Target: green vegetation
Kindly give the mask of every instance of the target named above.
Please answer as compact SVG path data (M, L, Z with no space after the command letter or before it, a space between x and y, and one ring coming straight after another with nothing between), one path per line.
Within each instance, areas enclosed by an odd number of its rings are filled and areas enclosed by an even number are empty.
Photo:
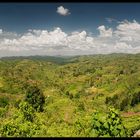
M99 119L101 118L100 114L96 112L97 113L93 114L92 131L91 135L94 136L99 136L97 137L101 136L116 137L124 137L129 136L128 130L125 128L123 124L120 116L119 115L118 111L113 108L109 108L109 112L110 111L107 115L107 116L103 121Z
M10 57L0 59L0 136L3 137L59 137L131 137L140 127L140 54L111 54L109 55L93 55L70 57L35 56L23 57Z
M27 89L24 90L28 90L26 92L26 97L25 101L26 101L37 111L43 111L43 106L45 102L45 98L43 94L37 86L38 85L30 85L32 86L28 86Z

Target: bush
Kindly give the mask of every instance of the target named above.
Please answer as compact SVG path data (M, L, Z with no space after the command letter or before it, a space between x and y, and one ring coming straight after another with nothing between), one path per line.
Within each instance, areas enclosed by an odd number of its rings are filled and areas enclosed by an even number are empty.
M40 126L31 122L27 121L22 121L23 120L18 119L14 120L16 119L10 119L12 120L8 120L1 126L0 131L0 133L2 137L31 137L35 135L39 132L40 128ZM21 120L22 122L21 124Z
M42 91L37 87L39 86L33 85L29 86L28 87L26 90L26 96L25 101L26 101L37 111L42 112L43 110L43 106L45 102L45 96L44 96Z
M102 136L107 137L105 136L109 137L107 136L116 137L124 137L128 135L127 132L127 130L122 123L122 121L119 115L118 111L113 108L110 107L106 119L104 119L104 121L100 119L101 113L100 115L97 111L94 115L92 119L92 123L90 136L99 137L97 136Z
M113 108L110 107L109 110L109 112L107 116L106 121L104 124L105 128L107 129L110 136L117 137L115 136L123 137L127 136L127 132L126 134L127 131L123 124L122 125L122 120L120 116L118 111Z
M21 102L19 106L20 110L23 115L25 120L33 122L34 116L34 112L35 112L33 107L32 106L31 107L29 103L25 102Z
M11 136L14 137L30 137L36 135L37 135L41 128L40 121L35 114L35 112L31 105L30 104L26 102L21 102L19 106L19 110L16 110L13 115L12 117L5 119L3 123L0 126L0 135L3 137Z

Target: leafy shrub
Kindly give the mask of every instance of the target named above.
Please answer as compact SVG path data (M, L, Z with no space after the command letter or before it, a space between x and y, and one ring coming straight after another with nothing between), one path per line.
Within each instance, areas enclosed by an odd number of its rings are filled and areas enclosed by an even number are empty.
M41 127L40 122L35 114L35 111L29 103L25 102L21 102L19 106L19 110L17 110L15 111L13 116L4 120L4 121L0 127L0 133L2 137L6 137L10 136L15 137L30 137L36 135L40 132Z
M25 120L33 122L33 120L35 116L34 117L34 112L35 112L33 107L32 106L31 107L29 103L25 102L21 102L19 106L20 110L21 111L23 115Z
M31 122L27 121L24 121L18 118L16 119L12 119L8 120L2 125L0 129L0 133L2 137L31 137L35 135L39 132L40 128L40 126Z
M105 130L104 129L103 122L98 118L100 118L100 114L97 112L96 111L93 115L92 122L91 123L91 127L90 136L93 137L91 136L96 137L104 135L105 131L104 133Z
M45 96L44 96L42 91L37 87L39 86L34 85L30 85L26 90L26 96L25 101L26 101L31 105L32 105L33 108L37 111L42 112L43 110L43 106L45 102Z
M123 137L127 136L127 130L122 123L121 117L119 115L118 111L113 108L110 107L109 109L109 113L107 115L106 119L104 119L104 121L100 119L100 117L101 113L100 115L97 111L94 115L92 119L92 124L90 136L98 137L100 136L104 136L119 137Z
M113 108L109 108L109 112L107 116L106 121L104 124L104 125L108 131L109 135L114 137L118 136L121 137L127 136L127 131L123 124L122 125L122 120L120 116L119 117L119 112Z

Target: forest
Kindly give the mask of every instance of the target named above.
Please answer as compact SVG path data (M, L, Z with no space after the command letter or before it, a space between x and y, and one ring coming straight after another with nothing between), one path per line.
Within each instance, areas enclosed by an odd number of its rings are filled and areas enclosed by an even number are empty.
M38 56L16 57L6 57L0 58L0 137L133 137L136 131L140 129L140 54L127 54L115 54L71 56L67 57L59 56Z

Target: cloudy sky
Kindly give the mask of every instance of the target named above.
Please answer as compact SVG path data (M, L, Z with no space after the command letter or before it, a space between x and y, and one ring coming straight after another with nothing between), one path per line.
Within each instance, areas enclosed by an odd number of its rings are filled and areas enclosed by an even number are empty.
M91 54L97 54L120 53L140 53L140 3L87 3L27 3L29 4L24 3L18 4L20 3L1 3L0 6L0 57L4 56L35 55L68 55Z

